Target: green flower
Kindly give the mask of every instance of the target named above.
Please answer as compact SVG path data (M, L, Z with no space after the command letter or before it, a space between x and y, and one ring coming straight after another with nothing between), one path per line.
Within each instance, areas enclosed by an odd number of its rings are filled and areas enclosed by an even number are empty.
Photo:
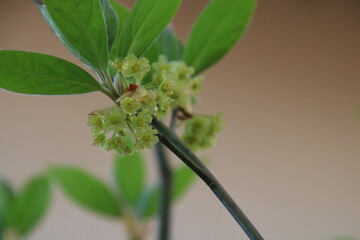
M136 136L137 138L136 148L140 150L143 149L147 148L151 148L154 144L158 143L159 139L158 138L155 134L159 133L154 129L150 129L142 132L137 132Z
M140 109L142 105L141 104L138 100L137 98L133 97L127 97L120 101L120 103L121 107L124 112L130 115L134 115Z
M179 107L183 108L186 112L192 112L192 96L189 92L188 88L186 87L182 88L176 87L175 90L171 96L174 101L173 100L172 107L174 108Z
M193 78L191 82L190 87L192 91L192 92L194 95L198 95L199 93L203 88L202 82L204 81L204 77L200 76L196 76L198 77Z
M128 55L130 56L125 57L122 64L121 65L121 71L125 78L126 77L133 77L138 81L142 80L148 71L150 71L151 67L149 63L148 59L143 57L139 59L133 54Z
M167 57L163 55L160 55L157 62L153 63L152 66L155 71L160 72L164 71L164 70L168 72L170 71L171 67L171 66L168 61Z
M141 111L137 116L133 116L131 119L131 123L134 129L135 128L147 128L151 122L152 121L152 117L149 113L145 111Z
M102 115L94 113L93 115L89 115L88 119L88 123L87 123L92 129L93 133L97 133L102 131L104 127L104 117Z
M186 63L178 61L180 62L174 62L174 67L177 74L177 76L179 80L187 80L195 73L195 69L192 67L187 66Z
M107 110L104 116L104 131L108 132L108 131L112 130L116 132L120 132L123 128L124 127L125 121L127 115L118 107L117 106L113 106Z
M152 77L152 82L157 85L161 84L163 82L167 79L168 75L168 71L162 70L164 71L155 72Z
M217 133L221 131L222 127L223 121L220 114L216 114L218 115L214 115L210 116L210 122L209 127L208 134L215 137L217 134Z
M170 80L166 80L161 83L159 88L161 88L159 89L165 93L165 94L169 96L173 94L174 88L174 82Z
M185 143L193 150L197 151L213 146L215 142L217 133L221 130L222 121L219 115L210 116L202 115L198 115L191 119L186 121L184 134L182 138Z
M117 152L121 153L126 146L125 142L123 138L123 137L115 135L109 139L107 139L105 144L104 147L106 151L110 151L113 150Z
M96 134L94 134L93 137L93 145L99 147L104 147L106 142L106 138L104 134L100 133Z
M122 67L124 63L123 59L118 57L113 60L115 61L111 61L109 62L111 66L119 72L122 72Z
M155 115L158 117L162 117L170 108L171 104L173 101L173 99L163 92L161 91L156 91L155 94L156 94L157 112L155 112Z
M154 114L156 111L156 102L157 104L156 94L155 92L150 90L151 91L148 91L146 96L141 102L143 111L148 111L150 115L151 114Z

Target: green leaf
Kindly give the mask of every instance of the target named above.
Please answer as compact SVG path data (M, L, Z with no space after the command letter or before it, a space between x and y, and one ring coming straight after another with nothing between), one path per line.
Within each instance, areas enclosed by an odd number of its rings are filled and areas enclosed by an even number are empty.
M113 8L110 2L110 0L100 0L100 1L105 19L107 33L108 43L108 49L110 52L110 48L111 49L116 37L118 28L118 17L116 12Z
M135 206L139 199L144 189L146 178L146 168L143 157L138 151L132 155L124 157L115 156L114 176L118 187L124 198L133 206Z
M181 0L137 0L127 19L121 34L121 41L120 56L123 57L131 53L135 54L137 56L141 56L169 23L172 19L180 6Z
M129 10L124 6L117 1L115 0L111 0L111 4L113 8L116 12L118 17L118 26L116 38L110 53L110 60L112 60L119 56L120 51L121 33L122 30L125 23L125 21L129 14Z
M55 95L78 94L101 90L101 88L97 81L87 72L75 65L62 59L55 57L37 53L5 50L0 52L0 88L2 88L14 92L28 94Z
M185 48L184 59L187 64L193 66L198 74L221 59L235 44L243 34L248 25L256 7L256 0L212 0L204 10L195 24L192 30L187 44Z
M121 217L121 210L118 202L116 198L110 189L102 182L90 174L78 169L71 167L55 167L48 170L51 176L59 185L62 189L73 201L91 211L112 217Z
M193 184L196 178L196 174L188 167L185 165L181 166L174 170L173 177L172 196L173 200L179 200L187 191Z
M171 27L167 27L159 36L151 46L144 54L143 56L149 59L150 62L156 62L158 59L159 55L163 55L167 56L168 60L181 60L182 58L183 49L183 45L176 35L172 28Z
M47 178L43 176L38 176L33 178L27 183L18 196L11 207L9 215L9 226L21 235L25 235L36 226L44 215L47 209L50 202L51 195L51 191L49 182Z
M4 227L6 223L6 216L8 216L8 212L13 201L15 196L14 197L14 193L9 183L4 180L0 180L0 227Z
M70 49L74 54L77 57L92 68L97 71L106 69L108 64L108 44L106 26L101 6L99 0L85 0L87 1L79 0L45 0L46 7L53 21L62 35L66 40L67 45L71 45Z
M193 184L196 178L196 174L192 170L186 166L182 166L175 169L173 173L172 194L172 201L178 201L186 193ZM161 188L158 184L150 189L144 192L140 202L138 203L137 210L138 213L145 218L150 218L157 214L160 204Z
M38 8L44 18L54 33L62 42L76 57L80 59L81 58L79 55L79 54L63 35L59 29L53 21L47 9L43 0L33 0L35 4Z
M144 192L140 202L138 204L136 209L138 214L144 218L147 219L153 217L158 211L160 202L161 190L159 186L158 185L156 186L151 188Z

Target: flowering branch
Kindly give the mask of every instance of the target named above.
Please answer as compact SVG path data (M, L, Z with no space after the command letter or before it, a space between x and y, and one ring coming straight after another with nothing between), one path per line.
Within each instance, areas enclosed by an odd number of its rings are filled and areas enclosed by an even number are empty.
M18 51L0 51L0 88L19 93L42 95L69 95L100 91L112 99L116 105L90 112L88 124L91 128L93 139L93 145L101 147L106 151L113 151L119 157L129 156L139 151L151 148L156 144L162 183L161 229L159 233L159 240L167 240L169 233L169 225L171 182L171 173L162 146L159 141L173 152L207 184L246 233L250 239L259 240L263 239L259 233L214 176L192 151L199 151L214 145L217 133L221 130L222 121L219 115L205 115L193 112L193 107L196 103L204 80L199 74L222 58L234 45L244 32L256 7L256 0L211 0L196 22L185 46L181 42L171 28L166 28L181 4L181 0L148 0L136 1L132 9L128 9L116 1L105 0L101 1L95 0L82 1L80 5L74 4L73 0L34 0L40 11L58 37L73 54L96 73L98 80L81 68L60 58L37 53ZM170 129L160 122L172 111ZM180 139L175 131L181 124L184 130ZM115 216L120 215L120 209L114 206ZM162 8L154 8L154 3Z

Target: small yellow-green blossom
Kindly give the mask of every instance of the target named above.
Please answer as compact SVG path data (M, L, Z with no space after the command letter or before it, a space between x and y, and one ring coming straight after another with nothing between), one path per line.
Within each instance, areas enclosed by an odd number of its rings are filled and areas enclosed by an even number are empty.
M156 109L157 111L155 115L160 118L164 116L169 110L174 100L167 94L161 91L157 91L155 92L156 96Z
M136 128L145 128L149 127L150 124L152 120L151 114L150 116L147 112L147 111L142 111L136 116L131 117L131 122L133 127Z
M118 58L114 60L116 61L110 62L113 67L118 71L122 73L124 77L128 78L129 77L133 77L138 81L142 80L145 75L150 71L151 67L149 63L148 59L147 59L143 57L139 59L133 54L130 54L130 55L124 58L125 59Z
M153 91L148 91L146 97L141 101L143 110L151 113L155 113L157 109L156 108L157 101L156 97L156 93Z
M165 70L161 70L163 71L154 72L152 76L152 81L155 85L159 85L160 84L164 81L169 77L169 72Z
M113 108L109 108L105 113L104 116L99 116L102 117L104 120L104 129L107 131L113 130L120 133L123 129L125 125L125 120L127 116L125 112L121 111L120 110L119 112L117 107L111 107Z
M137 132L136 136L138 141L137 140L136 147L140 149L150 148L159 141L158 137L154 135L158 133L157 132L155 129L147 129L149 130L141 131Z
M163 81L160 85L160 90L166 94L166 95L171 96L173 94L174 88L174 82L170 80L167 80Z
M100 147L104 147L106 140L106 138L104 134L102 133L97 133L99 134L94 134L93 137L93 145L96 146Z
M152 66L154 70L154 71L159 72L165 71L170 72L172 67L170 63L168 61L166 56L162 55L160 55L158 61L152 64Z
M187 66L186 63L182 62L174 62L173 65L174 70L177 74L177 78L180 80L182 80L186 81L190 78L192 77L192 76L195 72L194 68L192 67Z
M222 121L220 115L214 115L210 116L204 115L197 115L191 119L186 121L184 134L182 137L183 141L192 149L195 151L203 150L204 149L213 146L215 142L217 134L221 129Z
M127 97L120 101L120 103L121 107L124 112L130 115L133 115L137 113L137 112L141 107L141 105L139 101L136 97Z
M89 119L88 124L92 126L92 129L94 133L96 133L102 131L102 130L104 126L104 117L100 115L89 115Z
M203 85L202 82L204 81L204 77L200 76L193 78L193 80L191 82L190 86L191 90L194 95L198 95L201 90L203 89Z

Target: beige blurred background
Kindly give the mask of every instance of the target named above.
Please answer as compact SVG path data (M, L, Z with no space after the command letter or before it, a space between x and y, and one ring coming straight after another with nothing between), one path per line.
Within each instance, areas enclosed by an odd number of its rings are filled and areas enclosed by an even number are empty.
M260 1L253 21L245 37L223 61L205 73L207 81L198 110L205 113L223 112L226 124L215 148L200 155L212 160L210 167L267 240L324 240L336 235L348 235L360 238L360 8L360 0L266 0ZM88 111L111 104L104 95L95 93L84 95L61 97L46 97L24 96L0 91L0 174L8 178L17 186L30 176L55 163L79 165L110 182L111 155L91 146L91 134L86 124ZM199 180L188 196L174 208L173 240L220 240L247 239L213 195ZM78 63L53 35L30 0L0 0L0 49L14 49L35 51L58 56ZM52 207L42 225L31 234L30 240L57 240L70 239L105 240L126 239L119 222L100 218L75 206L57 190ZM203 0L185 0L174 22L180 37L185 40L192 23L207 1ZM154 165L153 159L149 159L149 165ZM134 1L124 1L130 6Z

